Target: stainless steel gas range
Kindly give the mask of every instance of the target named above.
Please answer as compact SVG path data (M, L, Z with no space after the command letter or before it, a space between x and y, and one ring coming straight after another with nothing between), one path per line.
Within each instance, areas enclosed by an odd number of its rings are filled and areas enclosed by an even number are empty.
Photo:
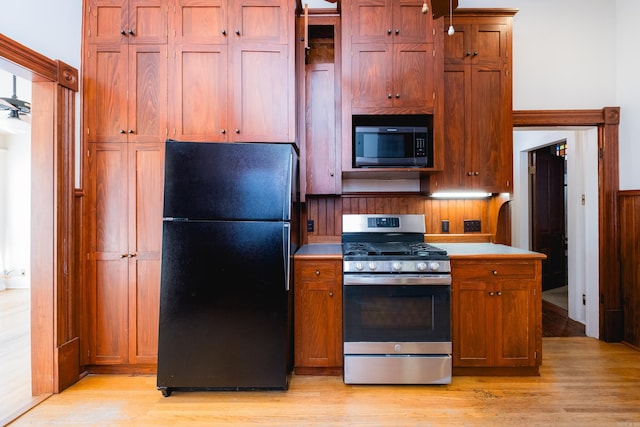
M424 243L425 223L424 215L377 215L343 215L343 329L344 351L344 382L348 384L447 384L451 382L451 279L449 258L444 250Z

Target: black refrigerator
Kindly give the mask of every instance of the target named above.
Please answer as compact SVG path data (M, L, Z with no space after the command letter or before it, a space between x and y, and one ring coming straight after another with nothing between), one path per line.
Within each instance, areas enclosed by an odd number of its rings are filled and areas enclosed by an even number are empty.
M166 398L175 390L242 390L287 389L292 365L292 258L299 241L298 155L292 144L179 142L169 139L166 143L165 164L157 386Z

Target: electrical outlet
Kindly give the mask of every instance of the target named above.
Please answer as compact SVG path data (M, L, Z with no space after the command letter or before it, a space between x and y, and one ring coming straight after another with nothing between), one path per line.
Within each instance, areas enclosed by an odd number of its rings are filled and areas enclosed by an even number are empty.
M447 220L442 220L441 223L441 232L444 233L449 233L449 221Z
M481 221L479 220L464 220L464 231L465 233L472 232L480 232L481 230Z
M307 232L311 232L310 233L314 232L314 220L308 220L307 223Z

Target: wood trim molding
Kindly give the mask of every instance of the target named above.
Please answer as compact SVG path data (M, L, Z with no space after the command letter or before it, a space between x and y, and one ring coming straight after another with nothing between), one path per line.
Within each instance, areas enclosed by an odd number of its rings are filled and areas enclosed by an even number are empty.
M620 114L620 107L606 107L600 110L525 110L513 112L513 127L597 126L598 130L599 220L599 280L600 314L599 319L600 339L609 342L618 342L622 340L624 325L620 273L618 214L617 196L619 189L618 129Z
M78 70L71 66L63 62L51 59L9 38L0 33L0 68L31 81L39 81L44 80L57 83L74 91L78 92Z

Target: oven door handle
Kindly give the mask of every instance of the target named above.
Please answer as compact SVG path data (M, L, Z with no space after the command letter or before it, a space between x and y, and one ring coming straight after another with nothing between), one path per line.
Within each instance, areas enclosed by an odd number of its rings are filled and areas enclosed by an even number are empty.
M345 274L343 277L343 286L360 285L420 285L424 286L451 285L451 274L446 274L414 275L410 274L394 275L383 275L379 274L375 275L362 275L364 274L349 275Z

